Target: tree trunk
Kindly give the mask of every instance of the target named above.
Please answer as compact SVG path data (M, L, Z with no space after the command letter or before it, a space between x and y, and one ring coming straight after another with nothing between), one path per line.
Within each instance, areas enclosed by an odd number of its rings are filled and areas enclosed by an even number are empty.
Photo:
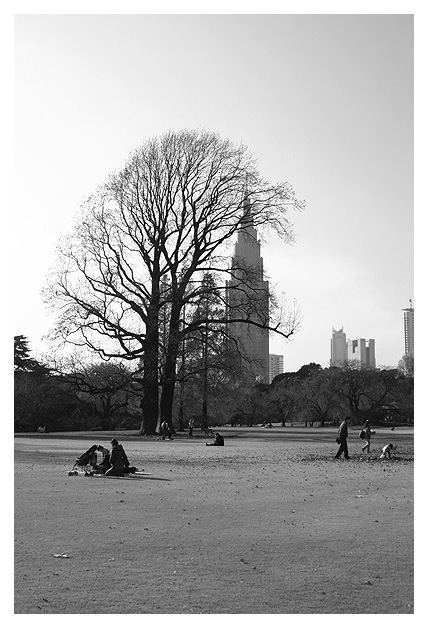
M144 392L141 404L142 412L142 421L139 433L141 435L152 435L156 434L156 430L158 415L158 389L157 382L149 382L145 379L143 386Z
M175 388L175 369L170 364L170 368L173 368L173 372L170 379L164 382L162 386L161 405L161 422L166 421L172 429L172 416L173 404ZM165 376L166 374L166 368L165 370Z
M162 392L161 399L161 421L166 421L172 430L173 429L172 418L173 404L176 380L176 366L179 350L179 329L180 307L174 303L171 309L167 352L163 374Z
M158 320L158 313L156 308L152 308L151 314L148 318L146 329L145 349L143 361L143 380L142 384L143 390L143 397L141 402L142 414L142 421L139 433L141 435L155 435L158 418L158 344L159 339Z
M180 432L185 430L184 429L184 385L185 384L181 383L180 390L180 400L179 404L178 423L179 423L178 428Z
M202 413L202 427L207 429L208 425L208 363L207 342L206 333L205 335L203 347L203 361L204 365L203 376L203 390Z

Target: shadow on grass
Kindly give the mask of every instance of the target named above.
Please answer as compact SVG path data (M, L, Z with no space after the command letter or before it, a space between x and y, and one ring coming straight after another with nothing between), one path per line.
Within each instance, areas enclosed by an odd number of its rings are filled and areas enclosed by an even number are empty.
M145 475L145 476L140 475L138 476L128 476L126 475L122 477L115 476L95 475L93 476L87 476L96 479L114 480L125 481L130 481L153 480L157 480L170 482L171 480L167 478L156 477L150 476Z
M390 459L381 460L379 455L366 457L360 454L356 455L349 454L351 459L347 460L342 457L337 461L335 460L334 455L310 454L300 458L300 462L313 462L324 461L343 462L347 464L355 463L359 463L379 465L385 465L385 467L389 465L414 463L414 457L413 453L407 453L397 454Z

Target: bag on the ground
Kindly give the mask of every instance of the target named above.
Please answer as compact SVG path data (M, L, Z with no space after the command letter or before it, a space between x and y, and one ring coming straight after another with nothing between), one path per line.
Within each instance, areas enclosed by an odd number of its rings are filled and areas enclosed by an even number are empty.
M359 434L359 438L364 440L365 438L365 431L363 430L361 430Z
M337 444L341 444L341 441L338 435L336 438L336 442Z

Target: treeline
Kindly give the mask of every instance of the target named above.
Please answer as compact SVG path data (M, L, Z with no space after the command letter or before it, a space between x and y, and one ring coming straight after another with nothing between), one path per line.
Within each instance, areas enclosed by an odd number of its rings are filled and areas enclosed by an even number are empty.
M346 416L350 417L352 423L360 424L368 419L374 424L386 421L399 423L406 422L413 422L414 406L414 390L413 369L410 374L408 361L401 360L398 369L361 369L359 362L350 362L342 367L323 368L318 364L312 363L301 367L298 372L278 374L270 386L258 386L253 399L253 407L246 412L247 422L253 420L259 422L262 417L264 421L287 423L302 422L306 425L318 424L322 427L328 424L337 424Z
M120 364L104 363L94 364L82 369L67 373L59 372L30 357L29 342L24 336L16 336L14 340L15 349L14 372L14 432L34 432L40 427L46 427L48 431L60 431L87 430L95 428L113 430L120 426L125 429L137 427L141 420L137 406L138 395L132 393L131 384L131 372Z
M343 368L324 368L314 363L302 366L297 372L284 373L276 377L271 385L257 384L243 370L239 373L231 361L226 361L223 354L223 362L208 362L205 369L197 367L195 361L187 366L186 376L181 379L174 400L172 429L180 431L186 428L191 417L195 418L197 425L219 426L227 424L252 426L260 423L279 422L283 424L302 423L306 425L336 424L344 415L349 415L354 423L361 423L368 418L375 424L386 420L394 422L413 422L413 369L408 360L402 360L396 369L361 370L357 363L349 363ZM124 429L138 430L141 422L141 373L138 368L132 369L118 362L100 362L84 366L76 365L66 371L50 368L31 357L27 339L23 336L15 336L15 409L14 428L16 432L33 432L43 425L50 431L73 431L97 429L107 430Z

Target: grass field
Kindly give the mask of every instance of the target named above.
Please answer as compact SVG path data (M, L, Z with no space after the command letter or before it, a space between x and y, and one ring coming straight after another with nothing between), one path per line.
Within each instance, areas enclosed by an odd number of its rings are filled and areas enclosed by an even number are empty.
M193 439L181 434L169 442L127 433L114 434L124 446L131 463L151 475L123 478L68 477L75 459L94 443L108 445L113 434L96 432L81 434L16 435L15 446L15 614L413 614L413 430L376 430L370 456L363 456L356 429L348 441L351 459L335 461L335 429L270 428L223 428L225 447L205 447L206 438L197 430ZM379 461L381 445L393 442L396 449L391 461Z

